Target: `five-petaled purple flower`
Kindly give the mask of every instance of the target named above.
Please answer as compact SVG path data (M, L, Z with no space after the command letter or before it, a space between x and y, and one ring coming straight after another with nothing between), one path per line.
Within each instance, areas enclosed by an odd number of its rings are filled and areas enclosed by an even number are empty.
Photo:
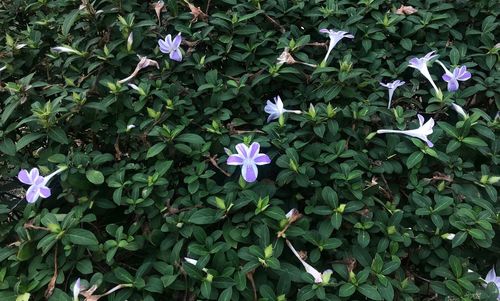
M257 179L258 173L257 165L265 165L271 163L269 156L265 154L259 153L260 149L260 143L254 142L248 148L244 143L240 143L236 145L237 154L233 154L228 157L227 162L228 165L242 165L242 173L243 179L247 182L253 182Z
M435 52L436 51L432 51L428 53L423 57L419 58L413 58L409 60L409 67L415 68L415 69L419 70L422 75L427 78L435 90L436 94L439 98L443 95L442 94L439 88L437 87L432 78L427 67L427 63L438 56Z
M180 46L182 39L182 37L180 31L176 37L172 40L172 38L170 34L167 35L164 40L160 39L158 41L159 47L161 52L164 53L169 54L170 59L174 60L179 62L182 61L182 53L180 47Z
M30 185L26 193L26 198L29 203L35 203L39 197L46 198L50 197L51 193L51 189L46 186L49 180L55 175L61 172L67 168L65 167L60 168L46 177L40 176L38 168L32 168L28 174L27 170L23 169L19 171L18 176L19 181L25 184Z
M394 91L399 87L405 84L405 81L396 80L393 82L385 84L381 82L380 81L380 85L389 89L389 100L387 108L390 108Z
M443 63L438 60L437 63L439 63L442 67L444 69L445 73L442 77L442 79L448 83L447 88L449 92L453 92L458 90L459 89L459 85L458 81L466 81L470 79L471 77L471 73L467 71L467 67L466 66L462 66L454 68L453 72L450 72Z
M320 29L319 32L321 33L325 33L329 35L330 41L327 53L323 61L324 62L326 62L332 50L336 45L338 42L344 38L348 38L353 39L354 37L353 35L348 33L349 32L341 31L336 31L329 29Z
M433 134L433 127L435 123L433 118L431 118L426 122L424 124L424 117L418 113L419 128L412 130L403 130L405 131L397 130L387 130L385 129L381 130L377 130L377 134L392 133L402 134L418 138L426 142L429 147L433 147L433 143L426 136Z
M500 277L497 277L494 266L488 273L486 276L485 280L486 284L490 283L494 283L496 285L499 292L499 294L497 298L497 300L500 300Z

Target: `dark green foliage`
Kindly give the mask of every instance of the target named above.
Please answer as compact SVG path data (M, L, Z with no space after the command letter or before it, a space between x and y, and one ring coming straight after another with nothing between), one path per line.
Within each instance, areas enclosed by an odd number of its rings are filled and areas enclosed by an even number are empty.
M419 11L409 16L395 13L401 1L377 0L244 0L196 1L204 13L195 18L184 1L166 0L159 27L155 9L146 1L5 0L0 2L0 67L7 66L0 74L0 170L2 185L0 208L0 300L42 300L47 287L50 301L72 300L71 286L79 276L84 287L97 286L96 294L102 294L119 284L125 285L102 300L254 300L361 300L495 300L498 293L494 285L483 286L485 274L500 260L498 187L499 137L500 79L498 2L489 0L404 0ZM426 79L408 65L408 59L436 50L446 65L466 65L473 76L455 93L444 92L444 100L436 100ZM226 165L225 147L234 152L236 143L257 141L273 163L259 167L259 179L251 184L239 179L240 169ZM30 205L19 199L21 185L15 177L21 168L39 167L46 176L61 164L69 168L51 181L52 197ZM328 38L317 30L324 28L344 30L355 35L354 40L344 39L334 48L326 66L316 68L300 64L277 66L277 58L287 47L296 61L319 65L326 54ZM431 149L423 141L398 135L375 135L380 128L416 129L416 112L436 119ZM308 255L306 261L320 271L333 269L329 285L316 284L278 234ZM179 32L183 35L184 60L179 64L158 50L158 39ZM279 94L289 109L301 109L305 114L285 114L283 119L266 124L265 101ZM139 54L160 63L141 70L133 81L141 91L117 82L135 71ZM396 79L408 82L396 91L392 109L387 109L387 90L378 84ZM445 91L441 68L436 63L429 68L439 86ZM452 101L466 108L470 116L464 120L448 107ZM288 226L284 213L296 207L303 216ZM50 48L67 45L75 49L74 53L57 53ZM184 261L184 256L199 260L195 266ZM133 43L127 48L127 39L133 32Z

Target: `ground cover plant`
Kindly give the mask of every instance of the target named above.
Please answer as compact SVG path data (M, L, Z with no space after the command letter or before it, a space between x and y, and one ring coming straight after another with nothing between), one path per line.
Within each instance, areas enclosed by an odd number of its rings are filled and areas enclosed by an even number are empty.
M113 300L499 300L500 244L498 236L500 217L498 200L500 129L499 3L495 1L390 0L255 0L169 1L162 2L106 0L5 0L0 3L0 300Z

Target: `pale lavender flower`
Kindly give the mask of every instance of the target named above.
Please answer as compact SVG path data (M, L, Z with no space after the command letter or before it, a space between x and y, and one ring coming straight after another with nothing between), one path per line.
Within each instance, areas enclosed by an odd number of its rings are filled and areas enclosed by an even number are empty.
M499 296L498 294L497 300L500 300L500 277L497 277L494 266L490 271L489 271L484 280L485 280L486 284L490 283L494 283L499 291Z
M307 273L308 273L313 276L315 284L316 283L321 283L325 282L328 283L331 275L333 273L331 269L326 270L322 273L321 273L313 267L303 260L299 253L298 253L290 242L290 241L286 240L286 243L295 256L297 257L304 267Z
M468 117L468 115L462 107L454 103L451 103L451 106L453 110L454 110L465 119L469 118Z
M160 39L159 38L158 42L160 49L160 51L163 53L169 54L170 59L171 59L178 62L182 61L182 53L180 47L180 46L182 39L181 33L179 32L177 36L172 40L172 38L170 34L167 35L164 40Z
M413 58L409 60L409 67L411 67L417 69L422 75L427 78L435 90L438 97L441 98L442 94L440 90L436 85L433 80L429 72L427 65L428 62L438 56L435 52L436 51L432 51L428 53L423 57L419 58Z
M444 70L446 74L442 75L442 79L448 83L447 88L449 92L453 92L458 90L459 89L459 85L458 81L466 81L470 79L471 77L471 73L467 71L467 67L466 66L462 66L454 68L453 72L450 72L443 63L438 60L437 59L437 63L439 63Z
M66 169L66 167L62 167L45 177L40 176L38 168L32 168L28 174L27 170L23 169L19 171L18 176L19 181L25 184L30 185L26 193L26 198L29 203L33 203L37 201L39 197L44 198L48 198L51 194L51 190L47 186L48 181L54 176L59 173Z
M279 95L275 97L274 98L274 103L267 99L267 103L264 109L265 112L269 114L267 121L268 122L279 118L283 113L288 112L298 114L299 114L303 113L299 110L289 110L285 109L282 101Z
M79 277L75 282L72 288L73 294L73 299L74 301L78 301L79 299L78 297L81 290L81 281Z
M405 131L397 130L391 130L387 129L377 130L377 134L392 133L402 134L418 138L426 142L429 147L433 147L433 143L426 136L433 134L433 127L435 123L433 118L431 118L426 122L424 124L424 117L418 113L419 124L419 128L412 130L403 130Z
M150 66L156 66L158 70L159 68L159 63L154 60L148 59L145 55L144 57L139 55L137 56L140 60L136 66L136 67L132 73L128 77L118 81L119 84L125 83L133 79L138 74L140 70Z
M244 143L240 143L236 145L237 154L233 154L228 157L227 162L228 165L242 165L242 173L243 179L247 182L253 182L257 179L258 173L257 165L265 165L271 163L271 161L268 155L261 153L259 153L260 149L260 143L254 142L248 148Z
M320 33L324 33L329 35L330 41L327 53L323 61L324 62L326 62L332 50L336 45L338 42L344 38L348 38L353 39L354 37L353 35L348 33L349 32L341 31L336 31L328 29L320 29L319 31Z
M399 87L405 84L405 81L396 80L392 82L385 84L381 82L380 81L380 85L389 89L389 100L387 108L390 108L394 91Z

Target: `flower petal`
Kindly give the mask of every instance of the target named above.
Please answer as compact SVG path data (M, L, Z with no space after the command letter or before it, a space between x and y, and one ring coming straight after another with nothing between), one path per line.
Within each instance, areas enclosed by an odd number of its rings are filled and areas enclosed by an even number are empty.
M170 59L175 60L173 61L178 61L178 62L182 61L182 54L180 50L178 49L174 49L170 54Z
M258 174L258 170L256 165L251 163L249 164L243 164L242 169L242 174L243 178L245 181L250 183L255 181L257 178Z
M45 186L39 186L39 193L42 198L47 198L51 196L51 192L50 188L49 188Z
M446 73L442 75L442 79L447 82L451 81L453 79L453 75L451 74Z
M267 121L268 123L272 121L273 120L278 119L280 116L280 114L276 113L272 113L274 114L270 114L267 119Z
M244 143L240 143L236 145L236 149L239 155L243 158L249 158L247 150L248 149Z
M175 49L179 48L180 44L181 44L182 38L181 33L179 33L174 39L172 43L173 48Z
M258 165L263 165L270 164L271 162L271 160L268 155L264 154L258 154L254 159L255 164Z
M253 158L259 153L260 149L260 144L258 142L254 142L250 145L249 150L249 158Z
M229 165L242 165L244 160L240 155L234 154L228 157L226 164Z
M449 81L447 87L448 91L453 92L458 90L459 86L459 84L457 80L453 78L453 79Z
M32 183L31 179L27 171L28 170L23 169L19 171L18 176L19 181L25 184L31 185Z
M419 114L417 114L417 115L419 122L419 123L420 128L424 123L425 120L423 116Z
M29 203L33 203L38 199L39 195L39 186L34 185L29 187L26 193L26 198Z
M487 283L491 282L495 282L496 278L497 278L496 275L495 269L493 266L492 268L488 273L485 278L485 280Z
M38 168L32 168L30 171L29 175L32 182L34 182L37 177L39 177L39 172Z
M169 53L171 52L171 48L164 40L160 39L159 38L158 42L160 50L163 53Z

